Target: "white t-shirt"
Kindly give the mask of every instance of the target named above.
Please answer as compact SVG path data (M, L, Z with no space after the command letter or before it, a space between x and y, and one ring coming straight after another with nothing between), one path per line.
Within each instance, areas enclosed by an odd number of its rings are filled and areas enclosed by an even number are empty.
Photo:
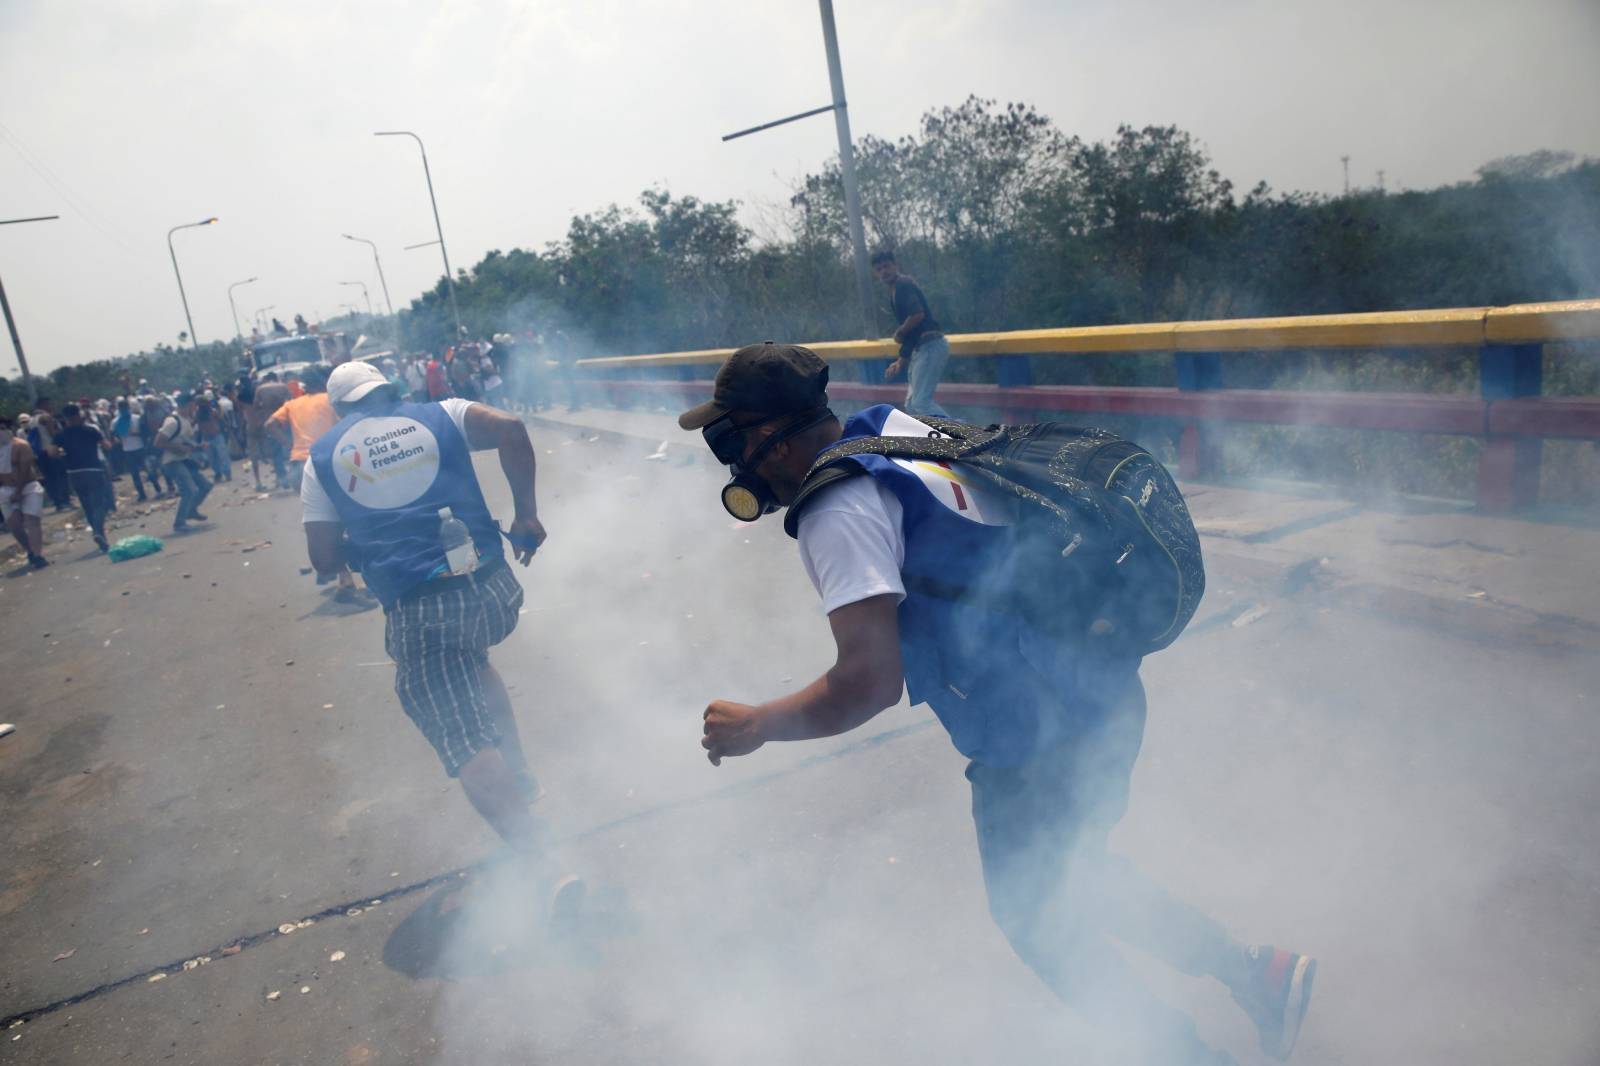
M162 454L163 462L167 463L176 462L191 453L198 444L193 423L176 412L167 416L158 432L158 439L181 445L177 450L164 450Z
M906 594L901 574L906 552L902 505L892 490L865 473L848 478L822 489L808 502L798 524L797 537L803 563L822 600L825 612L878 595L893 594L903 601ZM986 484L947 463L897 459L893 462L920 478L936 502L965 517L989 526L1008 525L1015 520L1013 506ZM885 436L923 437L936 434L931 427L898 410L887 417L881 430Z
M894 594L901 601L906 595L900 572L905 558L905 539L902 526L903 508L893 492L868 475L859 475L833 484L809 500L798 524L798 546L805 569L822 600L824 613L879 595Z
M318 480L313 462L306 462L302 478L301 498L304 523L341 521L337 508ZM438 402L466 438L465 420L467 411L475 402L461 398L450 398Z
M142 406L130 403L128 431L122 438L124 451L129 452L141 451L145 448L142 433Z

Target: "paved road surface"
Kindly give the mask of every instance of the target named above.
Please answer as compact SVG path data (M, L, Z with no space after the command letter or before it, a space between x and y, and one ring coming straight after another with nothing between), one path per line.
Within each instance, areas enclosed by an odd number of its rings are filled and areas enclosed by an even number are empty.
M0 1034L0 1063L1033 1063L1080 1061L1084 1033L1013 956L986 916L959 760L924 709L897 708L844 739L771 748L713 770L697 750L699 711L709 697L762 699L814 675L830 661L826 626L778 522L736 528L716 504L716 472L631 441L548 427L537 432L549 546L524 575L528 613L495 658L511 685L526 738L572 860L596 888L591 914L577 938L554 944L525 919L532 907L494 866L498 846L395 705L378 612L348 612L306 578L296 502L220 489L213 530L169 541L165 553L119 565L56 546L57 568L0 579L6 719L20 728L1 742L0 1017L29 1020ZM1114 842L1161 880L1244 935L1316 952L1323 967L1296 1063L1580 1063L1600 1049L1600 832L1597 828L1600 656L1538 627L1439 619L1274 557L1283 540L1226 524L1249 509L1220 490L1209 507L1213 582L1193 632L1145 666L1153 709L1130 814ZM1248 1027L1220 987L1173 977L1139 959L1159 987L1245 1063L1259 1062ZM1404 590L1444 579L1392 543L1375 587ZM1549 588L1594 582L1592 570L1550 566ZM510 508L492 459L479 467L497 512ZM1332 549L1328 572L1348 575L1352 560Z

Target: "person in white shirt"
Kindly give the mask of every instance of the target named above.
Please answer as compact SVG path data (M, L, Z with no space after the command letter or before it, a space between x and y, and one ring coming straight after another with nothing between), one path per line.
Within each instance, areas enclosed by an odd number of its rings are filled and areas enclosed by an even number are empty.
M27 555L29 565L37 570L49 565L43 554L42 511L45 495L32 450L25 439L15 436L15 425L11 418L0 416L0 521L14 536Z
M740 348L716 375L713 399L680 415L680 427L701 430L716 459L732 469L722 503L742 521L788 507L785 524L823 603L836 646L835 664L806 687L758 704L713 699L703 711L701 743L711 762L752 754L768 742L831 737L859 727L902 698L930 706L967 762L973 816L990 913L1017 953L1057 995L1120 1044L1117 1059L1185 1066L1235 1062L1202 1041L1191 1018L1152 993L1115 947L1115 940L1134 944L1184 974L1217 978L1255 1022L1264 1050L1284 1059L1295 1042L1310 995L1316 960L1286 949L1238 943L1216 921L1176 899L1107 845L1125 810L1147 713L1137 654L1088 639L1089 629L1052 628L1027 613L1023 601L1050 575L1015 569L1034 544L1015 504L958 462L917 461L833 447L884 437L941 438L943 430L883 404L840 421L828 408L826 364L807 348L769 343Z

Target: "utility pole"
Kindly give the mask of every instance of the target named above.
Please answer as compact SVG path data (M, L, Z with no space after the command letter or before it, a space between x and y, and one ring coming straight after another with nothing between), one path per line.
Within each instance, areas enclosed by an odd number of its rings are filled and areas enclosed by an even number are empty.
M861 313L864 338L873 338L877 332L874 324L871 275L869 270L846 100L833 11L832 0L819 0L839 146L842 180L844 188Z
M862 338L871 339L878 335L873 312L873 282L868 263L853 150L832 4L831 0L819 0L819 4L832 98L831 104L734 132L720 138L725 142L795 121L832 111L835 117L840 159L841 179L844 193L860 307Z
M257 276L230 284L227 289L228 298L236 330L236 341L242 343L242 337L233 290L238 287L258 281Z
M1384 193L1384 182L1385 172L1382 168L1377 171L1377 183L1379 193Z
M346 239L367 244L371 247L377 272L384 297L388 315L392 317L394 313L382 268L376 244L370 240L346 234L341 234Z
M420 137L411 131L378 131L374 136L409 136L418 144L430 197L437 233L445 270L445 280L455 326L453 341L459 342L463 331L453 283L453 278L446 249L436 200L431 180L431 175L424 146Z
M1343 167L1343 192L1344 196L1348 197L1350 193L1349 174L1349 166L1350 156L1347 154L1340 157Z
M194 349L198 352L199 348L198 339L194 329L190 312L172 240L173 234L180 229L202 227L215 224L218 220L215 216L199 222L179 225L170 229L167 238L170 253L189 329L188 334Z
M363 295L367 305L367 311L369 318L373 315L373 310L370 295L364 282L358 281L341 281L337 283L342 286L358 286L362 289Z
M0 282L0 309L3 313L18 362L18 367L23 377L28 402L30 409L35 405L37 398L36 391L10 305L4 289L3 282ZM59 215L50 215L6 220L0 221L0 225L5 225L58 219Z

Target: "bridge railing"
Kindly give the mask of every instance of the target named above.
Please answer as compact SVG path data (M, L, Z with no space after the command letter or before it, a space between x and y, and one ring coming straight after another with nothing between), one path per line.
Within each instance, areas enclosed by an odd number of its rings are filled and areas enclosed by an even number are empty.
M1181 477L1202 481L1221 472L1220 427L1229 424L1276 424L1471 436L1482 439L1476 481L1478 506L1487 511L1511 511L1537 502L1542 441L1553 438L1600 440L1600 397L1543 396L1544 345L1600 338L1600 299L1511 306L1047 329L949 335L952 358L991 359L996 383L941 383L936 395L941 404L993 409L1005 423L1093 413L1176 419L1181 427L1177 446ZM1311 350L1408 351L1452 348L1478 351L1477 393L1367 392L1231 389L1222 384L1223 353ZM710 395L710 377L732 348L580 360L587 391L619 406L700 402ZM1175 363L1176 387L1036 384L1033 356L1074 358L1134 354L1168 354ZM860 381L832 381L830 398L864 403L897 402L904 397L904 385L878 384L897 346L886 340L822 342L809 345L830 364L861 363Z

